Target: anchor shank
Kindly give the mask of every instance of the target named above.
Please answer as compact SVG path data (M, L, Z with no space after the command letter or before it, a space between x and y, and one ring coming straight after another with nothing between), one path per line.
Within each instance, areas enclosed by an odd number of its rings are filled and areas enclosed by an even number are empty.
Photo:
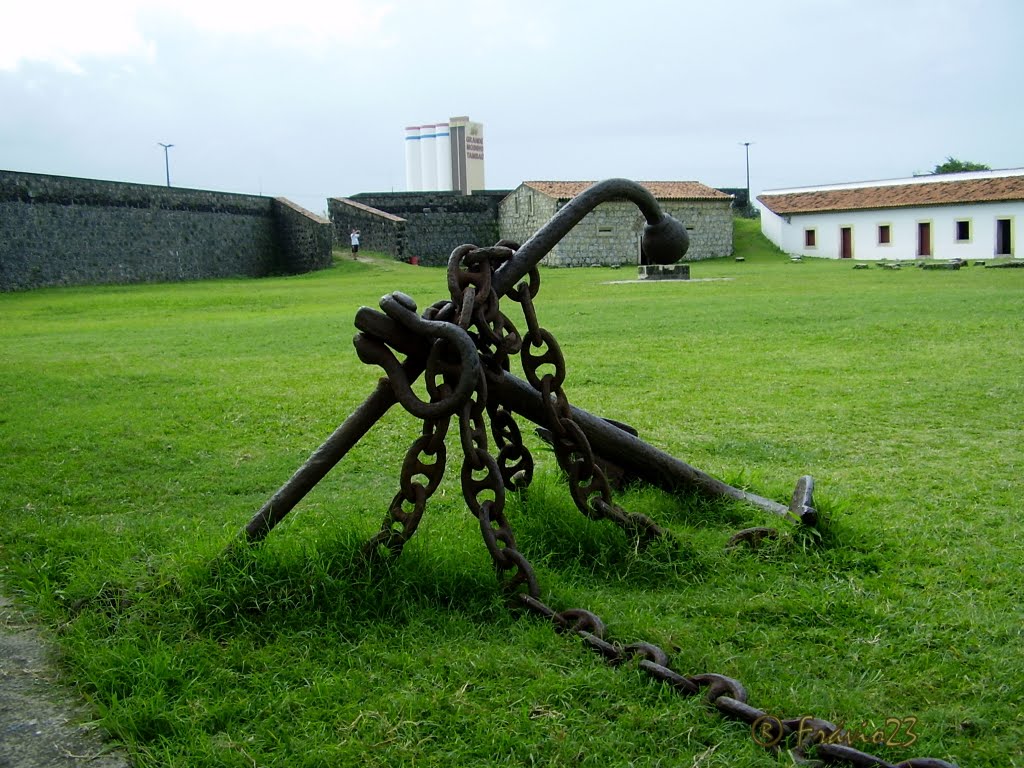
M696 491L708 497L726 497L743 501L771 513L800 521L785 505L729 485L656 448L584 410L571 406L573 417L578 423L597 454L653 485L669 492ZM535 423L544 424L545 416L542 395L528 384L506 372L486 368L489 392L507 407Z

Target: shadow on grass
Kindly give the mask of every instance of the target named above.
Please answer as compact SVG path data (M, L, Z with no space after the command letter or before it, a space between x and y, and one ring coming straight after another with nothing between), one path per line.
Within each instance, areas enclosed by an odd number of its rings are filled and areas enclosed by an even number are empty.
M312 546L294 540L269 546L236 544L204 568L196 568L187 588L196 625L215 631L253 630L259 627L286 627L311 622L334 625L346 633L383 622L396 626L427 619L443 610L488 620L505 609L500 602L500 592L493 573L466 564L457 552L443 553L418 551L411 546L395 561L367 561L360 551L364 541L343 533Z
M228 557L215 557L226 542L200 526L187 533L180 527L136 524L126 535L110 536L109 521L74 518L23 537L21 554L5 563L7 582L58 627L84 622L92 626L92 637L116 635L137 621L149 627L177 627L217 638L234 632L267 634L320 624L340 633L360 632L362 627L437 621L440 614L453 613L465 621L493 624L507 614L502 592L476 524L457 493L431 501L424 525L395 564L368 566L358 554L369 531L360 521L318 523L277 530L260 547L245 547ZM877 574L899 553L900 541L862 524L863 510L847 510L839 502L820 496L818 504L828 521L817 530L805 530L740 502L668 494L652 488L629 488L614 497L624 509L645 514L672 533L674 540L641 548L613 523L580 515L557 472L539 473L525 496L509 495L506 512L520 551L535 566L543 595L556 599L569 592L586 593L593 587L640 593L683 591L702 584L726 585L737 577L785 580L795 569L815 579ZM724 548L733 532L753 526L771 526L781 537L755 548Z
M483 543L470 529L445 540L444 547L421 541L422 546L409 545L399 559L387 562L367 562L360 553L363 542L354 531L340 529L313 545L286 535L257 547L238 543L220 557L192 570L190 576L176 586L181 607L201 631L220 633L277 631L305 624L330 625L347 634L385 622L394 627L435 620L439 612L458 613L468 620L492 623L509 612ZM845 547L845 536L826 525L821 529L802 529L779 520L775 524L781 535L753 549L726 550L724 545L737 525L766 524L741 504L728 500L683 499L645 488L625 494L633 509L644 512L671 529L673 536L641 548L610 521L589 519L579 513L559 485L543 481L531 488L528 497L510 496L507 512L519 549L535 568L543 591L548 583L616 586L648 592L679 589L704 582L726 567L758 568L796 561L806 571L854 566L872 554L869 548L852 548L836 558L828 551L831 546Z
M318 534L315 542L287 530L277 532L260 546L236 545L217 557L207 534L195 531L196 542L179 542L178 555L128 556L123 540L107 539L87 556L77 555L75 575L65 572L72 556L40 543L40 557L29 560L36 571L52 560L46 598L57 620L67 626L83 620L98 635L116 635L138 622L150 627L181 627L183 635L193 631L214 640L234 635L267 637L314 627L354 638L389 627L436 623L451 613L473 623L500 625L510 620L502 589L475 524L457 499L438 503L436 528L421 530L396 562L367 563L360 553L366 529L342 525ZM553 477L541 475L525 497L510 495L506 511L520 551L535 568L545 599L595 587L650 593L675 591L730 579L732 573L789 574L794 566L811 576L878 572L886 563L886 542L856 539L856 530L828 523L817 529L802 529L731 500L673 496L651 488L634 488L616 496L625 508L646 514L672 532L672 539L641 547L610 521L588 519L576 510L563 484ZM738 528L771 524L781 535L755 548L725 549L725 543ZM826 518L844 513L825 504ZM164 548L155 540L150 553Z

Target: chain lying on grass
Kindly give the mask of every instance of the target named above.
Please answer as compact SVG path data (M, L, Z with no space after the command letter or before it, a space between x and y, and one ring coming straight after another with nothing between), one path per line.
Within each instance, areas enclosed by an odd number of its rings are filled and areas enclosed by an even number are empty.
M737 680L714 672L685 676L671 669L667 653L657 645L645 642L622 645L605 640L605 624L595 613L582 609L556 611L533 595L520 593L515 596L515 601L530 612L552 622L557 632L574 632L589 649L599 654L611 665L620 665L637 658L637 666L655 680L668 685L682 696L695 696L704 692L706 702L724 716L747 724L758 744L776 753L787 750L794 763L813 766L843 761L854 768L957 768L954 764L935 758L918 758L892 763L843 743L844 739L840 727L822 719L811 717L781 719L749 704L746 688Z
M894 764L834 740L839 727L814 717L781 720L748 704L746 688L736 679L713 673L685 676L669 668L669 656L658 646L644 642L621 645L605 640L605 625L596 614L579 608L558 612L542 602L536 572L518 548L505 513L506 489L525 490L533 476L533 461L511 412L502 404L489 401L483 365L508 372L511 356L520 354L527 382L541 394L545 417L560 468L566 473L573 502L588 518L612 520L642 544L667 534L648 517L624 510L613 502L608 480L562 389L566 374L564 357L554 335L540 326L533 303L541 282L536 268L508 296L521 305L528 329L525 340L502 312L491 282L494 271L513 256L519 246L504 240L492 248L461 246L452 253L447 271L451 300L434 304L420 317L411 298L395 293L380 300L384 315L363 316L356 348L362 361L379 365L387 372L397 400L411 413L423 420L422 434L414 440L403 460L399 491L391 502L380 531L363 547L366 558L395 559L418 527L428 499L440 485L446 462L445 438L453 415L458 417L462 452L461 484L466 504L479 521L481 533L509 601L552 622L557 630L573 632L613 666L633 660L652 678L689 697L705 691L705 700L724 716L748 724L757 743L779 753L785 747L796 762L809 765L843 762L855 768L957 768L948 762L932 758L917 758ZM384 341L399 351L414 354L429 343L425 374L429 404L416 397L400 363ZM489 418L498 458L489 453L485 412ZM765 534L758 528L738 533L734 540Z

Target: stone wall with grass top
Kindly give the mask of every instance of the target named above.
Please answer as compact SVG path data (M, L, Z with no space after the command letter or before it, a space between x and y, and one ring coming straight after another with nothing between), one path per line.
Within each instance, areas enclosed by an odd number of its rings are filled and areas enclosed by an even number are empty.
M283 199L257 196L6 171L0 171L0 290L10 291L52 286L178 281L221 277L300 273L329 266L331 258L331 232L329 222Z

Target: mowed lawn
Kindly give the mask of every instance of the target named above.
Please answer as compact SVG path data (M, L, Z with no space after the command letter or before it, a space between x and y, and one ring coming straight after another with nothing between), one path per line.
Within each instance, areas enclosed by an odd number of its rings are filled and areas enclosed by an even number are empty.
M443 270L341 258L329 271L293 278L51 290L0 295L0 581L60 645L63 674L138 766L779 766L791 762L756 745L747 727L646 678L634 664L610 668L576 638L504 606L477 524L460 499L458 434L449 433L449 472L401 559L392 568L364 566L357 550L378 528L398 483L401 459L420 425L396 407L251 555L220 556L250 517L371 390L382 373L359 363L351 344L354 311L397 289L414 296L421 308L447 295ZM634 284L628 269L543 270L537 313L565 351L571 403L636 426L645 440L724 480L786 503L798 476L813 474L824 521L819 533L803 531L752 507L632 488L616 496L623 507L648 514L673 532L680 545L637 552L615 525L586 519L575 510L549 450L520 422L539 467L534 486L507 509L520 548L537 568L545 600L557 608L584 607L602 615L615 642L657 642L682 674L717 672L742 680L754 705L782 718L812 715L844 724L854 736L901 728L891 745L858 745L893 763L924 755L989 768L1024 766L1024 504L1024 270L853 270L848 262L794 263L765 244L750 221L738 223L737 251L747 259L694 263L690 283ZM732 532L755 525L773 525L786 535L755 550L724 548ZM522 329L522 315L506 300L504 309Z

